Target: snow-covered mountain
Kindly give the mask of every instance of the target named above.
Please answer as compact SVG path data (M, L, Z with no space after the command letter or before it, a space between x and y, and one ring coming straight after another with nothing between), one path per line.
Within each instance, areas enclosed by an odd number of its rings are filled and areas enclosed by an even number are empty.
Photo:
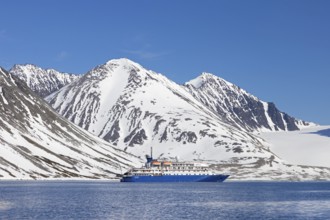
M114 148L108 143L94 136L68 121L64 118L56 113L44 100L40 98L28 88L24 82L0 68L0 165L0 179L25 179L48 178L113 178L118 174L125 171L130 167L140 164L140 159Z
M302 177L305 171L311 174L308 178L320 178L320 173L324 171L311 168L301 168L288 165L269 150L269 145L260 138L249 132L237 123L235 127L232 122L228 124L229 120L196 98L196 94L190 90L188 85L180 86L160 74L147 70L138 64L126 59L119 59L110 61L93 69L79 79L45 98L55 110L68 119L81 127L128 152L140 156L148 154L152 145L155 156L169 158L179 157L183 160L208 160L215 164L221 164L217 169L234 174L232 178L240 179L249 178L254 179L287 179L293 176ZM324 173L326 174L324 178L330 178L329 169ZM275 178L273 178L273 172L276 172Z
M40 96L43 97L47 96L63 87L64 86L79 78L81 76L72 74L64 73L59 72L53 69L43 69L34 65L30 64L23 65L15 65L11 68L9 72L14 75L15 75L20 79L27 83L28 86L36 93Z
M224 121L228 122L234 126L242 128L249 131L289 131L298 130L315 124L296 119L280 111L276 108L275 104L262 101L235 85L221 78L209 73L203 73L202 75L186 83L185 86L194 97L218 115Z
M194 98L187 90L159 74L145 69L138 64L126 59L119 59L110 61L93 69L81 78L46 98L56 111L76 124L96 135L130 152L141 156L149 152L150 146L154 146L154 150L160 154L166 154L174 157L178 154L186 159L193 159L199 157L204 159L208 158L214 160L228 159L237 153L246 154L250 151L260 151L260 155L272 156L263 149L263 145L258 138L244 131L229 126L221 121L219 117Z

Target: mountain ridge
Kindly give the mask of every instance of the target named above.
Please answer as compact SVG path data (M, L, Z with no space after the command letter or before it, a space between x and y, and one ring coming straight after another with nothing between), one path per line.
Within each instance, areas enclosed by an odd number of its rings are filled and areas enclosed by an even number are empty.
M196 78L187 82L184 85L194 97L229 123L233 125L249 131L291 131L315 125L314 123L306 122L305 121L296 119L283 112L279 111L276 107L274 103L263 101L234 84L227 81L213 74L204 72Z
M72 74L60 72L54 69L44 69L33 64L24 64L22 65L16 64L8 71L12 74L16 76L20 79L27 83L30 88L41 97L45 97L56 91L75 80L80 78L80 76Z

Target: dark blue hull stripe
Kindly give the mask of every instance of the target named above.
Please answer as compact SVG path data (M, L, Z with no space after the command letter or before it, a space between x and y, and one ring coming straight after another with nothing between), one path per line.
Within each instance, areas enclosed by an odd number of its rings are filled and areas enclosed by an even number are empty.
M222 182L226 179L227 179L229 175L163 175L161 176L133 176L123 177L121 181L122 182Z

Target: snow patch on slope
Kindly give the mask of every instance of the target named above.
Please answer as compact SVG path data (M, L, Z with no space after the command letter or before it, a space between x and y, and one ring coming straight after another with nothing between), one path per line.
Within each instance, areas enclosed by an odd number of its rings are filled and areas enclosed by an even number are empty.
M3 93L2 87L0 87L0 95L2 99L4 104L7 105L8 105L8 102L4 96Z

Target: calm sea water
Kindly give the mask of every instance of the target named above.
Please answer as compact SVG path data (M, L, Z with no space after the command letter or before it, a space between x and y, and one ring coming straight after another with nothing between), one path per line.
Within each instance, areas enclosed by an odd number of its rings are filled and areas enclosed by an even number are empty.
M270 219L330 219L330 182L286 183L280 182L235 182L213 183L171 183L155 184L96 182L77 182L7 181L0 181L0 219L136 219Z

